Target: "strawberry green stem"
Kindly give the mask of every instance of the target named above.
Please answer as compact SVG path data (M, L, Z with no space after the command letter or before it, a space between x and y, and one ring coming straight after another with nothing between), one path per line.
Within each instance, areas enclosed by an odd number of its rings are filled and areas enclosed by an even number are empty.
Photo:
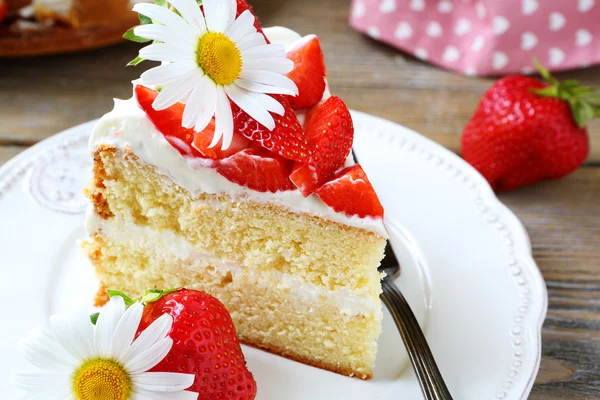
M539 73L549 86L541 89L532 89L533 92L542 96L559 98L567 102L569 106L574 120L579 128L584 128L587 122L593 119L600 117L600 99L597 88L581 86L577 81L571 80L559 81L544 67L539 63L537 59L534 59L534 63Z

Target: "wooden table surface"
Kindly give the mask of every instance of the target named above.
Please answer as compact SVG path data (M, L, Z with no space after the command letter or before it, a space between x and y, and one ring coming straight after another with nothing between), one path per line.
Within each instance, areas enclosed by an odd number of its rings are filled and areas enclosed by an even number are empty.
M527 228L532 240L534 256L546 280L549 293L549 310L543 331L543 356L540 372L531 395L531 399L600 399L600 120L589 124L592 148L587 164L563 180L544 182L531 187L500 195L500 199L515 212ZM331 87L352 108L395 121L427 136L454 151L459 151L459 138L480 97L494 80L463 77L438 69L354 32L347 24L349 0L307 0L300 2L273 0L253 0L264 25L284 25L303 33L315 33L320 36L325 54ZM131 92L130 81L138 77L146 66L124 68L125 64L135 56L138 46L129 42L113 47L74 54L22 59L0 59L0 164L35 143L66 128L96 118L112 108L112 97L127 98ZM586 84L600 86L600 67L560 74L561 79L577 79Z

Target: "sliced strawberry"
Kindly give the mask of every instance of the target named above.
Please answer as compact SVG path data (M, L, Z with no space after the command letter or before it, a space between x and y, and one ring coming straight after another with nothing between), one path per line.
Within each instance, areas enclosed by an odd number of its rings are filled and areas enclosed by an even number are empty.
M231 102L232 109L234 120L234 131L238 132L253 141L258 143L264 148L285 158L296 161L301 161L306 160L308 155L307 147L307 142L304 137L304 132L300 123L285 97L280 95L273 95L273 97L283 105L285 112L283 116L272 114L276 125L275 129L271 131L259 123L236 105L235 103Z
M305 197L309 196L312 193L320 186L318 176L314 168L306 163L299 162L295 162L292 172L289 178L303 195Z
M222 159L230 156L248 147L249 141L244 137L238 133L234 132L232 142L228 149L222 151L219 143L214 148L208 148L213 138L215 126L214 119L209 124L206 129L201 132L195 132L193 128L184 128L182 125L182 117L185 105L181 103L177 103L167 109L158 111L153 109L152 104L158 93L157 91L141 85L136 85L135 90L135 95L139 105L143 109L150 120L157 129L164 135L166 140L184 156L204 157L214 159Z
M217 172L230 181L253 190L261 192L273 192L291 190L296 189L289 179L289 175L293 164L290 160L285 159L262 148L250 148L237 153L234 155L219 162L217 166Z
M308 111L305 124L306 137L310 154L306 162L295 165L293 174L290 178L306 197L327 180L334 173L343 166L352 146L354 130L350 114L346 106L340 98L333 96Z
M324 202L338 212L342 212L348 216L352 216L356 215L362 218L367 217L383 217L384 211L379 199L367 177L360 165L355 165L350 167L345 168L337 173L333 178L318 189L315 192Z
M290 104L295 109L308 108L313 106L321 100L326 86L325 80L326 72L323 53L321 49L318 37L314 35L309 35L299 40L293 48L287 52L287 57L294 62L294 69L287 75L297 86L299 90L299 95L295 97L290 97Z

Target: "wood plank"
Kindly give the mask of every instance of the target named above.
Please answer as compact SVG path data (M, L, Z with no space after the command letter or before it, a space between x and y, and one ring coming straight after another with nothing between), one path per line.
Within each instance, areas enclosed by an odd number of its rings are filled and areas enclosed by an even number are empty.
M27 148L26 146L4 146L0 145L0 165L1 165Z

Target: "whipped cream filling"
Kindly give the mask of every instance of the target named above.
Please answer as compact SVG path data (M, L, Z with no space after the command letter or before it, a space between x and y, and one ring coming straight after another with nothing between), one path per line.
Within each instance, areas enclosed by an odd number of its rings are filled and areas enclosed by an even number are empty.
M235 199L241 200L245 199L261 203L272 203L297 213L305 213L346 225L373 232L387 239L387 233L381 218L350 216L335 211L314 194L305 198L298 190L272 192L258 192L231 182L206 165L206 160L182 156L164 137L154 126L132 96L129 100L115 100L115 105L113 110L101 118L94 128L89 143L89 150L93 153L99 145L111 145L122 151L129 150L145 163L155 166L160 174L189 191L193 196L203 192L213 194L225 194ZM280 43L289 46L301 36L284 27L265 28L265 32L273 43ZM324 94L324 98L330 96L328 87ZM350 156L346 165L353 164Z
M87 232L91 234L100 231L114 242L121 243L132 243L147 242L154 243L158 249L168 251L181 261L196 260L202 260L210 263L218 270L230 272L235 279L258 278L258 274L264 277L264 272L253 270L225 260L220 260L215 257L199 251L189 242L184 238L168 230L159 231L122 220L103 220L97 217L93 211L92 207L89 207L86 216L85 224ZM357 296L355 292L347 288L341 288L330 290L307 282L291 274L272 271L270 281L275 282L276 287L282 289L289 289L297 299L307 303L314 303L318 304L324 299L337 304L342 315L348 318L359 315L380 315L381 307L379 303L370 298Z

